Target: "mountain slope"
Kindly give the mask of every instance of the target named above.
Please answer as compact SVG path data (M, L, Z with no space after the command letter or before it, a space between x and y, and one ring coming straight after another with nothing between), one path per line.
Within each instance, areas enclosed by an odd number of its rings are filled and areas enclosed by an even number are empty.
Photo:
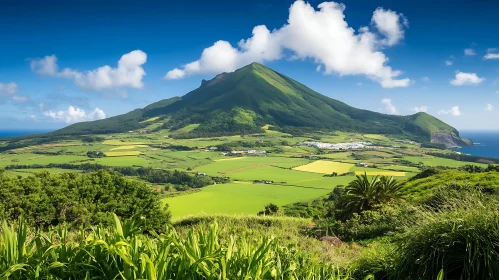
M164 122L163 127L173 131L191 124L199 124L185 136L207 136L252 133L262 132L261 126L269 124L286 131L307 130L336 130L363 133L373 133L403 135L419 141L442 143L448 146L461 146L467 144L459 136L457 130L441 121L425 113L420 113L408 116L393 116L356 108L318 93L290 78L257 63L253 63L231 73L223 73L208 81L203 80L201 86L181 97L177 97L156 102L142 109L138 109L126 114L99 121L75 124L53 133L59 135L75 135L79 134L120 132L142 128L148 124L143 121L157 116Z

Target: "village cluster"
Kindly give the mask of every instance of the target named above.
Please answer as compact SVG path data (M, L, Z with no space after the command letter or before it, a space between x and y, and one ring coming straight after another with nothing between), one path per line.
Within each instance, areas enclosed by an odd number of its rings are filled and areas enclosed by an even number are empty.
M367 148L375 148L378 146L372 146L372 143L368 142L357 142L341 143L337 143L331 144L333 143L315 142L307 141L302 143L302 145L307 146L314 147L319 149L338 150L362 149Z

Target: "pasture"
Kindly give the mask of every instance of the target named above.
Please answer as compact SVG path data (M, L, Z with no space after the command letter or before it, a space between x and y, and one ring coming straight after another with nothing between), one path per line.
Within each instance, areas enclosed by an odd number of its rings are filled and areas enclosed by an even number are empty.
M365 174L368 176L380 176L399 177L404 177L406 176L406 172L387 171L355 171L356 176L357 175L361 175Z
M265 165L248 169L242 169L225 173L227 177L228 176L236 180L246 181L261 180L270 180L276 182L283 182L287 184L291 184L300 181L310 179L322 178L322 174L295 171L290 169L285 169L272 166Z
M285 167L298 165L303 162L309 162L308 160L291 158L285 157L274 157L269 156L265 157L230 157L218 158L215 162L205 165L196 168L196 171L201 172L215 174L228 174L249 169L253 169L264 166L278 166ZM233 160L233 158L241 158L237 160ZM228 159L226 160L219 160L221 159Z
M386 136L378 134L364 134L363 136L367 138L379 140L389 140Z
M145 166L150 166L151 163L152 162L142 157L134 156L128 156L124 157L110 157L98 158L93 161L102 165L111 166L142 166L147 167Z
M212 214L216 214L220 213L227 214L254 214L263 209L266 204L273 203L280 206L296 202L310 200L326 194L331 190L323 189L313 189L301 187L277 185L254 184L248 183L233 183L229 184L222 184L209 186L196 193L168 198L162 200L168 204L174 218L180 218L188 215L201 213Z
M102 144L107 145L117 146L130 145L143 145L146 143L140 142L128 142L123 140L113 139L109 139L111 140L106 140L102 142Z
M70 155L54 155L32 154L19 154L15 155L11 155L4 157L0 160L0 166L15 165L32 165L36 164L40 165L44 165L52 163L77 163L88 160L88 157L84 156Z
M145 145L123 145L125 146L121 146L115 147L110 149L110 151L121 150L125 150L139 148L146 148L149 146Z
M352 164L337 162L322 160L318 160L311 163L297 167L293 168L293 170L325 174L330 174L334 172L341 174L348 173L354 165Z
M430 157L407 156L402 159L418 164L419 163L425 164L423 165L428 166L444 166L454 168L461 167L465 165L471 164L483 167L487 167L487 164L475 163L473 163L444 158Z
M122 151L118 152L104 152L104 154L108 157L116 157L133 156L137 156L141 154L141 152L139 151Z

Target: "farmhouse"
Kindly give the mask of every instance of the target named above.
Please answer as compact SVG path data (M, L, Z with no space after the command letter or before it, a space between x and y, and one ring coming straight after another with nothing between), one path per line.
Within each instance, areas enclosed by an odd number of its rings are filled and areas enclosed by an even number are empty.
M357 163L356 166L361 167L365 167L366 168L370 166L366 163L359 162L361 163Z

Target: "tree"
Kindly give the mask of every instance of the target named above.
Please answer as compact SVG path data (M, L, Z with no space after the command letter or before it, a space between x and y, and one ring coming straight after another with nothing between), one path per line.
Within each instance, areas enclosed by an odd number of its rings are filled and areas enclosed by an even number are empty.
M374 206L388 202L393 200L397 200L401 198L400 189L403 186L391 177L381 176L382 177L375 176L370 181L365 172L363 175L357 175L355 180L350 183L345 189L345 194L339 199L338 208L340 211L340 216L345 219L349 218L355 213L361 213L362 211L371 210Z
M266 205L263 211L257 212L259 213L256 215L261 215L268 216L277 214L279 211L279 207L276 205L272 203Z

